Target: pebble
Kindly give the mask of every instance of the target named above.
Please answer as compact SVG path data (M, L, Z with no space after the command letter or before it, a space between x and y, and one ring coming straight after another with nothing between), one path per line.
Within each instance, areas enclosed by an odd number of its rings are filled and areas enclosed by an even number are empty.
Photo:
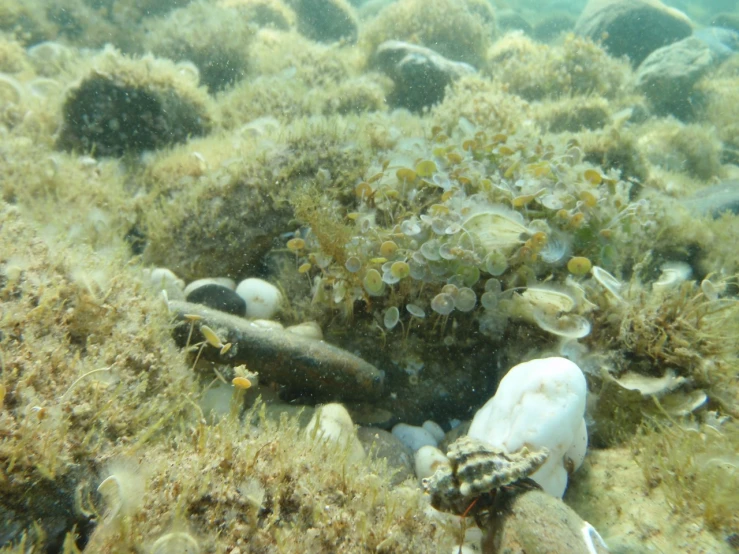
M203 305L223 312L241 317L245 317L247 310L247 305L243 298L242 298L231 289L221 284L214 282L207 282L189 291L186 297L187 302Z

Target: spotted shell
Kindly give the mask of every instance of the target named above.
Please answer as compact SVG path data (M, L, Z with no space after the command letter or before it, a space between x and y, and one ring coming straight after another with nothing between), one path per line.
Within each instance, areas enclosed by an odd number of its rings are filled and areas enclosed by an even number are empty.
M431 505L440 510L461 515L477 497L490 493L504 486L513 484L529 476L542 466L548 457L548 451L544 449L532 451L525 447L515 453L508 453L495 449L482 441L465 436L450 445L447 455L450 463L439 468L433 476L423 480L423 486L431 496Z

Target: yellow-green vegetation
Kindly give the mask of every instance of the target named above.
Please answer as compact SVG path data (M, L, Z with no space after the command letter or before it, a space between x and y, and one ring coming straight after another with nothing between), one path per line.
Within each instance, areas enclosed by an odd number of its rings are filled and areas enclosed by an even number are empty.
M269 420L258 404L242 420L233 412L211 427L202 422L173 439L170 446L161 445L148 451L145 468L122 474L124 492L133 488L145 489L139 504L130 514L120 510L120 499L114 498L102 512L110 514L96 530L87 547L91 552L149 547L172 533L179 533L178 539L198 546L193 552L209 552L238 548L244 551L275 553L339 551L346 552L448 552L454 541L452 531L424 516L425 498L413 482L390 488L390 472L379 461L352 460L351 442L333 442L300 428L294 419L284 416L277 422ZM131 480L142 481L140 487L135 487Z
M119 253L95 253L84 245L70 245L67 241L45 240L25 220L18 209L3 204L0 213L0 300L3 306L0 322L2 352L0 358L3 399L0 414L0 464L3 468L0 488L7 524L16 530L15 541L25 529L28 541L60 545L66 530L86 528L95 512L89 504L89 479L110 456L138 453L166 429L175 429L184 422L193 420L196 410L191 399L193 383L182 353L175 346L169 334L167 308L144 287ZM29 490L40 491L25 503Z
M739 523L739 497L736 493L739 482L739 429L735 421L721 423L715 422L704 424L671 422L645 426L633 441L637 462L640 466L647 482L652 486L661 485L670 504L681 513L704 521L713 532L727 537L735 533Z
M635 357L631 363L636 366L644 364L640 369L642 373L661 375L668 368L674 369L677 373L691 378L694 386L708 390L711 398L726 412L736 415L739 392L732 384L736 378L736 365L739 361L739 301L727 292L736 285L736 280L710 276L700 284L693 281L676 282L660 293L634 285L626 299L625 310L618 323L617 341ZM604 333L614 332L610 325L604 322Z
M631 70L627 61L613 59L599 46L585 38L568 35L560 46L550 46L538 43L519 33L511 33L502 38L491 48L488 70L493 79L507 86L509 91L529 101L580 95L597 95L604 98L613 99L627 91Z
M217 5L227 8L235 8L239 14L243 14L249 22L261 27L288 30L295 26L296 18L295 12L290 8L281 0L220 0Z
M460 118L464 118L476 126L479 130L494 134L499 132L508 133L514 133L525 119L531 115L529 103L514 95L509 94L503 86L477 75L472 75L460 79L451 85L452 94L447 95L444 101L433 107L430 113L434 125L441 126L448 135L459 124Z
M241 10L210 3L196 2L171 12L157 20L149 20L147 37L142 46L143 53L149 51L158 56L180 62L185 61L193 63L199 68L200 80L211 92L221 90L241 80L246 74L248 65L249 45L254 33L254 29L248 17Z
M720 66L717 71L706 76L696 85L696 90L705 97L703 106L700 112L701 119L707 120L717 132L718 138L724 141L731 156L731 163L739 164L739 120L739 62L735 55Z
M143 176L149 199L143 209L141 223L150 241L144 256L147 263L167 266L188 280L209 274L245 276L273 245L274 238L289 229L294 214L290 203L291 196L310 183L332 193L349 189L366 170L372 132L357 133L357 128L338 120L319 121L298 120L285 130L280 124L260 127L255 123L252 134L248 130L201 140L156 156L148 166ZM366 123L357 121L360 130Z
M385 40L401 40L416 43L427 47L452 60L468 63L478 68L483 67L487 59L487 51L491 44L495 32L494 15L490 6L485 2L466 0L462 1L446 0L401 0L387 6L360 32L360 42L370 54Z

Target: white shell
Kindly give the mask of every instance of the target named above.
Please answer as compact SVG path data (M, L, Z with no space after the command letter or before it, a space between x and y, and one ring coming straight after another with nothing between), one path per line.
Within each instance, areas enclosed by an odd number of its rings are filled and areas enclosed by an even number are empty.
M517 214L503 209L489 210L474 214L465 220L462 225L463 229L474 237L474 246L480 246L489 253L496 251L508 251L525 242L524 236L530 233L529 229L516 219Z
M622 302L623 300L620 291L622 287L622 283L611 274L602 268L597 266L593 266L591 271L594 278L599 283L618 300Z

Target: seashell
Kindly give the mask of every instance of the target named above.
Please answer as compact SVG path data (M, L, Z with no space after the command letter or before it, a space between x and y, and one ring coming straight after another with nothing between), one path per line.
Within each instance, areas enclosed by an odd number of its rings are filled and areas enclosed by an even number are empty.
M593 266L591 272L595 280L600 284L615 298L620 302L624 301L620 293L623 284L611 274L598 266Z
M564 314L557 316L541 310L534 310L533 314L533 318L536 324L543 330L558 336L570 339L578 339L587 336L591 330L591 323L585 318L575 314Z
M654 395L659 396L677 389L686 381L685 378L678 376L672 371L668 369L663 376L659 378L647 376L633 372L627 372L616 380L619 385L629 390L636 390L645 396L650 395Z
M520 296L536 309L553 314L570 312L576 307L576 299L571 295L563 291L551 288L540 286L529 287Z
M496 210L489 210L477 213L464 220L462 228L477 239L477 244L472 246L480 245L488 253L499 251L509 251L525 242L522 237L530 234L530 230L521 223L517 213L501 209Z
M692 271L690 265L684 262L669 262L662 265L662 273L657 281L653 283L652 288L653 292L662 292L676 286L690 278Z

